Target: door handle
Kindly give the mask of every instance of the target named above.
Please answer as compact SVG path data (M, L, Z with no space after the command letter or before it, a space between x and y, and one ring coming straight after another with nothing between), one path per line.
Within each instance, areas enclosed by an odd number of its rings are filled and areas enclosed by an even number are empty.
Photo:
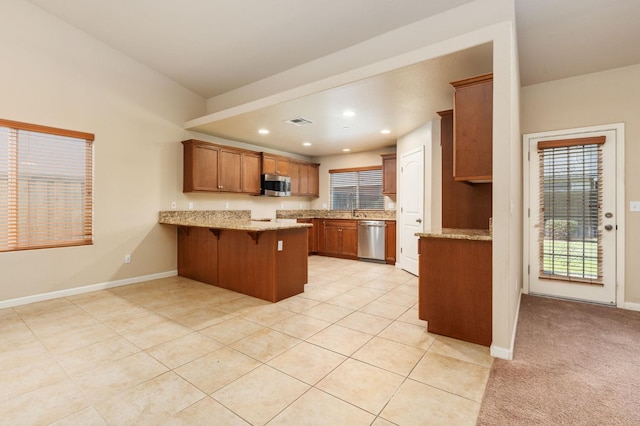
M611 231L613 228L613 226L611 225L605 225L604 228L606 231Z
M422 221L419 217L418 219L416 219L417 224L418 223L422 223Z

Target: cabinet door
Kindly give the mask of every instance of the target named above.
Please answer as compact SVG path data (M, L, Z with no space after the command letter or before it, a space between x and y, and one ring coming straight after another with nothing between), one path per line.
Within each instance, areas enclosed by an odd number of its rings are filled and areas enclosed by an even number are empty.
M385 236L385 260L387 264L395 264L396 260L396 221L386 221Z
M301 195L300 184L300 178L299 174L300 170L300 163L290 162L289 167L289 172L291 187L291 195Z
M276 169L276 173L281 175L288 176L289 174L290 162L289 160L285 158L279 157L277 160Z
M319 164L310 164L308 171L308 194L315 197L319 197Z
M220 191L231 192L242 192L241 179L241 152L238 151L222 149L219 155L219 187Z
M314 252L321 254L325 254L325 231L324 233L325 225L325 219L314 219L313 223L315 231L314 233L315 243Z
M357 227L357 223L352 221L348 221L348 223L343 224L341 234L342 239L341 254L345 256L352 257L357 257L358 231Z
M262 173L265 174L276 174L277 159L275 157L264 154L262 156Z
M383 184L382 193L386 195L392 195L396 194L396 154L383 154L382 157L382 166Z
M493 88L492 75L487 75L452 83L455 87L454 98L454 137L453 170L455 180L462 181L491 181L492 177L492 114L493 104L492 100Z
M298 177L299 175L299 189L301 195L309 195L309 178L308 180L309 172L309 164L303 163L298 164L299 168Z
M242 192L252 194L260 194L260 154L244 153L242 155Z
M341 239L342 229L339 222L333 221L325 221L324 226L324 253L329 254L340 255L342 252L341 248L341 244L342 238Z
M213 146L201 145L190 143L184 143L184 157L183 192L202 191L218 191L218 163L219 149Z

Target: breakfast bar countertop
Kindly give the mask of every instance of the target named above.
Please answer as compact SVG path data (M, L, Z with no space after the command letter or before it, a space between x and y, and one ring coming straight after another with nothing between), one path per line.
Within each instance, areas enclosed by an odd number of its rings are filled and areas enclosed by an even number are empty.
M159 223L171 225L193 227L201 227L215 229L221 229L247 231L254 232L283 230L288 229L312 227L312 224L304 223L293 223L269 222L258 220L251 220L249 211L161 211L159 214Z
M481 229L466 229L442 228L414 234L419 237L434 238L454 239L484 241L492 241L492 235L489 230Z

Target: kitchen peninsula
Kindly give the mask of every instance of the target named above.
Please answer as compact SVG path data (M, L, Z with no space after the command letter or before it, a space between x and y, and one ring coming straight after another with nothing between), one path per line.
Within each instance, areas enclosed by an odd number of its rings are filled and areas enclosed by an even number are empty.
M489 230L469 229L443 229L429 232L415 234L420 237L419 244L419 302L418 315L420 319L428 321L427 331L486 346L491 345L492 337L492 237Z
M276 302L303 292L308 279L307 258L307 228L312 225L301 223L278 223L258 221L252 221L249 210L238 211L160 211L158 223L176 226L178 235L178 275L272 302Z

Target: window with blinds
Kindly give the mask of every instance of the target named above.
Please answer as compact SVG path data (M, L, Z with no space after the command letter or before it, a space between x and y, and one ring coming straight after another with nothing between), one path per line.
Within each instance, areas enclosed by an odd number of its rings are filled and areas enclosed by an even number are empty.
M540 217L544 219L539 228L540 277L598 284L602 283L602 247L599 229L601 220L600 207L602 200L602 144L606 141L604 137L539 142L538 147L541 160L539 198Z
M93 134L54 128L0 119L0 251L8 251L92 244L93 216Z
M330 170L330 190L331 210L375 209L384 209L384 197L382 193L382 168L378 166L353 169L342 169Z

